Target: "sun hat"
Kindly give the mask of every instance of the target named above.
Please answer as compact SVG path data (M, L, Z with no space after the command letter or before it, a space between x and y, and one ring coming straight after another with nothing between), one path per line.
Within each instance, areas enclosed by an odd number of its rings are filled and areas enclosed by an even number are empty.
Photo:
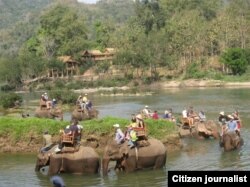
M169 114L169 111L167 110L165 110L165 114Z
M222 111L218 114L223 115L224 115L224 111Z
M145 104L145 108L148 108L147 104L146 106Z
M113 127L119 128L121 126L118 124L114 124Z
M136 118L140 119L141 120L142 120L142 116L143 115L140 114L136 115Z
M229 115L227 116L231 119L233 119L235 118L231 115Z
M79 129L83 129L83 126L78 124L77 126Z

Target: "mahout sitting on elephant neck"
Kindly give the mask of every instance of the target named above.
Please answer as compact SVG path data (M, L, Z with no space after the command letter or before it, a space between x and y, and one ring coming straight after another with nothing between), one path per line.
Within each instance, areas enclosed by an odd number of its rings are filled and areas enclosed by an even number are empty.
M55 150L58 146L58 144L45 153L38 153L35 171L40 171L40 169L46 166L49 166L48 173L48 175L52 175L56 174L61 173L84 174L95 174L99 173L100 165L100 158L96 151L93 148L89 147L79 146L79 147L78 151L71 152L67 152L55 153Z
M147 146L141 147L137 146L136 148L131 149L126 145L128 144L118 144L113 140L109 141L106 147L105 148L102 161L103 173L106 176L109 170L108 165L109 165L109 161L116 161L116 167L114 167L120 171L128 172L132 172L137 170L148 169L158 169L164 167L166 163L167 153L166 147L165 147L161 141L153 138L149 138L151 139L148 139L149 143Z

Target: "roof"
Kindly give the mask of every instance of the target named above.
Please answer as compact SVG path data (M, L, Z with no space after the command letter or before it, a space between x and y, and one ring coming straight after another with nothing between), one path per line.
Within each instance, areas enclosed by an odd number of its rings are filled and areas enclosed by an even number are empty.
M102 52L99 50L94 49L96 50L85 50L82 52L82 56L89 55L94 55L95 56L107 54L114 54L115 53L115 49L113 48L106 48L105 47L104 52Z
M97 55L102 55L103 53L99 50L86 50L82 52L82 55L88 55L86 54Z
M62 56L58 57L58 60L63 61L61 62L65 63L69 62L80 63L78 62L74 60L73 60L71 56Z

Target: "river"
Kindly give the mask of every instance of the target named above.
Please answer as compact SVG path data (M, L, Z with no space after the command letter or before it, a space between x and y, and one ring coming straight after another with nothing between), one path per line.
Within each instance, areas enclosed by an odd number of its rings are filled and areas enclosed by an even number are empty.
M183 139L183 150L168 153L166 167L160 170L154 171L144 171L127 174L117 174L111 171L106 178L100 174L96 175L84 176L64 174L61 175L68 187L97 186L127 186L131 187L152 186L160 187L167 186L167 178L169 170L250 170L250 145L247 138L250 137L250 110L249 105L250 91L246 88L208 88L200 89L172 89L150 93L143 96L105 96L89 95L95 106L100 112L100 118L107 116L112 116L130 118L132 113L136 113L146 105L157 111L162 115L165 109L172 108L175 115L179 116L184 107L193 106L196 111L204 110L208 119L216 120L220 111L223 110L227 114L231 114L236 108L240 113L243 123L242 132L242 136L244 140L244 145L240 150L224 153L220 148L217 140L209 139L211 140L200 141L192 139ZM19 186L36 187L51 187L50 177L40 173L36 173L34 170L36 159L36 155L32 154L0 154L0 187L15 187ZM64 113L69 119L70 112Z

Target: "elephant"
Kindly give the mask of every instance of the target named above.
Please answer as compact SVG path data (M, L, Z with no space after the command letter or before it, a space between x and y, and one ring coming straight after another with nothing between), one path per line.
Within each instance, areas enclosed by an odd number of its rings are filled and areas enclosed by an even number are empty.
M212 120L208 120L204 122L195 122L192 128L187 127L184 125L180 127L179 132L180 137L194 137L198 139L207 139L211 137L215 139L219 139L220 136L219 131L219 126Z
M93 148L89 147L80 146L78 151L72 151L56 153L55 150L58 146L58 144L54 145L51 149L46 152L39 152L37 156L37 160L35 168L35 171L40 171L43 167L48 166L49 166L48 171L48 175L54 175L60 173L82 174L95 174L99 173L100 165L100 160L99 156Z
M73 112L72 111L71 119L73 120L77 119L79 121L87 120L90 119L97 118L99 113L99 111L94 108L91 108L91 109L87 111L87 109L83 111L82 112L79 108L75 108Z
M39 106L35 111L35 117L42 118L48 118L53 119L57 118L61 120L63 120L63 111L59 108L57 107L49 110L45 108L42 108L42 110Z
M109 141L104 150L103 156L102 163L103 174L104 176L108 174L108 169L109 161L116 161L115 171L122 171L126 172L126 173L144 169L159 169L165 166L167 157L167 152L166 148L162 142L156 139L152 138L151 138L147 140L149 145L141 147L138 146L132 149L128 147L127 141L126 141L122 144L117 144L115 140Z
M233 131L225 133L220 137L220 147L222 147L223 148L225 152L238 149L242 146L244 142L242 137L238 134L235 132L231 132Z

